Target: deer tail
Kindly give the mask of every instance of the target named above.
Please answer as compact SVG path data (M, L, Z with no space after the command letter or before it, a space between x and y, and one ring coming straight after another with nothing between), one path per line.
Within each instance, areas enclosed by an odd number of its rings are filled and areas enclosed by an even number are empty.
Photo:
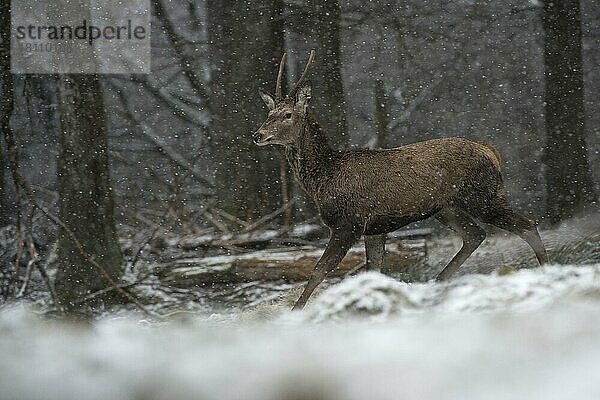
M500 168L501 164L501 156L497 149L491 144L487 142L483 141L476 142L480 144L484 147L484 151L498 169Z

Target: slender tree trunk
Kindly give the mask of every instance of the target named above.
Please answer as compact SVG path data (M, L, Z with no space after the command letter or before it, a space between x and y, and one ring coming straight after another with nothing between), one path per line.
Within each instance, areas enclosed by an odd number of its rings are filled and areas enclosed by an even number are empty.
M585 139L584 87L582 67L581 21L579 0L546 0L544 4L543 25L545 36L544 52L545 58L545 117L547 140L544 157L546 166L547 204L547 213L551 223L556 223L574 215L596 200L596 196L590 170Z
M279 174L279 154L275 148L259 148L252 143L252 133L256 131L266 116L266 108L258 94L259 89L270 91L274 88L281 51L281 40L273 36L281 32L279 9L281 5L280 0L263 3L247 0L223 1L209 0L207 4L209 25L208 30L211 60L211 83L210 104L212 116L211 134L219 202L218 207L242 218L252 219L278 208L280 203Z
M332 145L336 148L345 148L349 142L347 130L345 95L341 70L342 66L341 57L340 27L341 15L339 0L316 0L318 11L314 35L315 34L317 42L317 59L314 66L314 84L315 98L320 100L314 103L315 111L319 122L325 130Z
M387 139L387 132L389 121L389 117L387 109L387 98L385 93L384 82L380 79L375 80L375 119L377 142L376 147L381 148L385 148L388 146Z
M9 196L5 180L6 164L3 149L1 145L2 138L6 138L10 127L10 118L14 107L13 88L13 78L10 72L10 30L11 26L10 21L10 0L0 0L0 84L1 88L0 95L0 227L9 223L11 214Z
M273 58L276 60L281 57L285 50L285 23L283 15L284 11L284 0L274 0L273 4L274 12L273 30L274 50ZM283 152L280 152L279 166L280 180L281 206L285 206L289 203L291 196L290 174L288 162ZM293 208L287 207L282 215L282 231L286 232L289 230L293 216ZM287 93L287 69L285 70L282 82L282 87L283 93Z
M7 201L6 197L7 197L6 189L5 172L4 156L2 146L0 146L0 228L8 224L10 220Z
M58 162L59 216L75 235L87 254L104 268L113 279L118 280L123 273L122 258L115 227L113 195L110 185L109 166L107 150L107 137L103 99L99 77L95 75L70 74L60 76L58 80L58 95L61 129L60 143L61 149ZM61 302L68 309L76 308L76 302L91 292L110 286L92 265L85 260L65 232L61 232L58 250L58 269L56 279L56 290Z

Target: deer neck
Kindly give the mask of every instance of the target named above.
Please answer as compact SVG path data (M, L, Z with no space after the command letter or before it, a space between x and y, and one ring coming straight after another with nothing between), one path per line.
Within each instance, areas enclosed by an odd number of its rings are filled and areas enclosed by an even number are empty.
M336 153L329 145L325 134L313 115L309 112L306 117L306 121L303 127L303 131L297 141L286 148L286 156L289 162L297 180L302 186L305 191L314 196L317 192L320 185L330 170L331 166L335 159Z

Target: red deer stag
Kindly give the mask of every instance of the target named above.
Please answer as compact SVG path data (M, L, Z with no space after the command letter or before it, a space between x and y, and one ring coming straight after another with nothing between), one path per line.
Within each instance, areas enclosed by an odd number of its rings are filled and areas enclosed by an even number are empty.
M269 109L267 119L253 136L254 142L260 146L274 144L282 145L298 182L316 203L322 220L330 229L330 240L293 309L302 309L313 291L340 262L350 248L361 236L365 234L366 270L379 270L384 258L385 234L413 222L433 217L462 237L463 246L436 278L447 280L479 246L487 235L477 221L493 225L518 235L531 246L540 264L547 262L547 255L537 230L533 222L511 210L503 189L499 154L491 144L455 137L425 141L390 149L350 149L335 151L329 146L324 133L308 106L311 98L311 85L303 82L314 57L312 50L301 77L287 96L283 97L281 84L286 58L285 53L281 59L274 98L266 93L259 93Z

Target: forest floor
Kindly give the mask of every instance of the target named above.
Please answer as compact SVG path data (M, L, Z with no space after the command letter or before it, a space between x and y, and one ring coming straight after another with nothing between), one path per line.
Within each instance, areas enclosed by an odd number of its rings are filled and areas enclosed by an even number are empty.
M553 263L536 269L532 252L515 237L492 235L464 266L456 280L440 283L429 281L457 249L459 242L452 237L423 240L415 239L408 246L393 242L390 274L368 273L328 279L303 312L289 311L302 286L300 276L269 280L255 280L244 271L235 283L218 281L248 264L249 260L272 259L279 265L310 264L301 257L319 257L320 248L264 249L189 261L143 259L127 274L131 281L144 276L143 283L130 286L152 313L162 314L162 319L146 315L130 306L105 312L88 322L61 321L45 315L44 301L14 303L0 308L0 398L13 399L313 399L587 399L600 398L600 252L600 231L593 221L579 221L542 233ZM362 259L359 246L349 257L348 271ZM296 267L296 273L302 275L305 267ZM268 262L260 268L271 268Z
M299 246L271 245L257 250L252 249L200 256L194 246L182 245L182 241L195 242L195 238L173 239L158 252L158 257L150 255L136 264L126 277L133 284L132 289L139 296L154 310L159 313L190 311L195 312L222 310L233 312L254 308L263 303L283 301L291 307L324 249L324 243L319 244L315 242ZM460 238L453 235L445 236L424 237L421 229L408 238L388 239L382 273L404 282L428 282L434 278L461 246ZM553 264L592 264L600 262L600 219L591 219L573 221L553 230L542 231L542 237ZM462 266L457 275L500 273L507 274L526 268L535 268L538 264L533 252L524 241L514 235L498 232L489 236L475 253ZM360 243L351 249L338 268L320 287L313 297L317 297L319 292L355 273L364 263L364 246Z

